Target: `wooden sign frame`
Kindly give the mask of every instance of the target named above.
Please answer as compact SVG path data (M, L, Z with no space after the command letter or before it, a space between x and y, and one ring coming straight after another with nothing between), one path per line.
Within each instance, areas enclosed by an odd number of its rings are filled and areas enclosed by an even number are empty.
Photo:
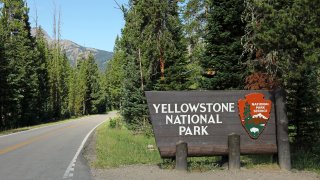
M176 146L177 142L187 142L188 156L201 156L228 155L228 135L232 134L236 134L240 136L240 154L278 154L280 167L287 169L291 168L290 152L288 134L288 121L283 96L282 90L270 91L234 91L149 91L145 92L156 141L161 157L166 158L176 156ZM272 104L269 121L260 136L256 139L251 138L241 124L238 107L238 100L246 98L245 96L254 93L263 94L266 100L271 100Z

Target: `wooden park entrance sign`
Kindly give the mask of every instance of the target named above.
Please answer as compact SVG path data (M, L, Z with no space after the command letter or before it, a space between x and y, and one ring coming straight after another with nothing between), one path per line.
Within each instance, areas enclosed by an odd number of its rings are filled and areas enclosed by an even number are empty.
M146 92L147 101L156 141L161 157L175 157L177 153L177 143L181 142L185 143L187 156L197 156L230 155L232 150L230 146L231 137L235 135L235 139L239 139L238 153L243 155L248 154L278 154L278 161L281 168L289 170L291 168L289 143L288 136L288 121L281 89L274 91L152 91Z

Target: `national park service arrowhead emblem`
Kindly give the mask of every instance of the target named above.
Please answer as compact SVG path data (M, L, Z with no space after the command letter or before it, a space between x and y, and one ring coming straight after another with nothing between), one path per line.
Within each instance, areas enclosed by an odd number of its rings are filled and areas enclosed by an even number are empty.
M270 117L271 108L272 104L271 100L266 100L264 99L264 95L260 93L253 93L246 95L244 100L240 99L238 102L238 106L241 123L244 128L251 138L256 139L258 138L265 128Z

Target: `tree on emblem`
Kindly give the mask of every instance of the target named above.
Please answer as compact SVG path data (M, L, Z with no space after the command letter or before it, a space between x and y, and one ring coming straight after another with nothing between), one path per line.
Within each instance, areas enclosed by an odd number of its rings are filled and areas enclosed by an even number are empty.
M249 103L247 102L246 102L244 110L244 120L246 124L251 120L252 120L252 117Z
M271 100L268 100L264 99L264 94L258 93L250 93L252 94L247 94L244 99L239 99L238 104L240 119L242 125L248 134L252 139L257 139L261 133L262 133L265 128L270 117L271 108L272 104Z

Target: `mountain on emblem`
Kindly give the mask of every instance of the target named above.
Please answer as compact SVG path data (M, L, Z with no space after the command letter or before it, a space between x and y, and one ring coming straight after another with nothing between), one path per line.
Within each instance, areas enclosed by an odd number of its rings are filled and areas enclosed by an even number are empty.
M271 100L266 100L264 99L264 95L260 93L253 93L246 95L244 100L240 99L238 102L239 113L241 122L242 125L251 138L256 139L258 138L265 128L270 117L270 115L272 104Z
M262 114L260 113L256 115L251 116L253 117L251 118L256 118L269 119Z

